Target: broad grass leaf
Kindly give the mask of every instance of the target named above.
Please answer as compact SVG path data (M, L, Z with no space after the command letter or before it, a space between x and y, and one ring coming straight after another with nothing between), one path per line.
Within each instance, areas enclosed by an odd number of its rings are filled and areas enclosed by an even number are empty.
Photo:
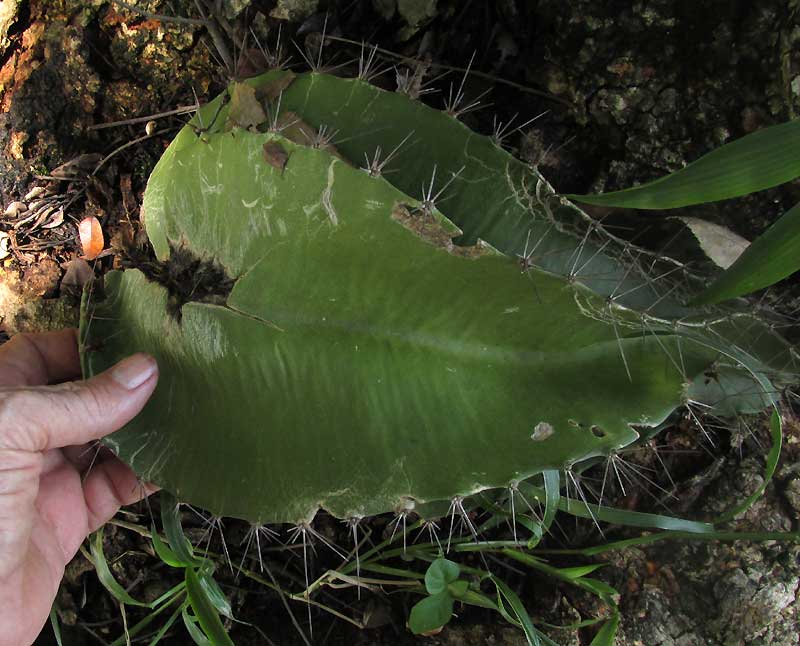
M724 145L678 171L648 183L628 189L597 195L567 195L571 200L595 205L658 210L669 209L722 200L741 196L782 184L800 176L800 119L765 128Z

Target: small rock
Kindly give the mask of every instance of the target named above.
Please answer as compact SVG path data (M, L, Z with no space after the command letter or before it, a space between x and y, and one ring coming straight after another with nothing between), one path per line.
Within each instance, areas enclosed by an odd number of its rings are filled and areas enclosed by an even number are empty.
M788 483L784 491L784 496L789 504L796 513L800 514L800 479L794 479Z
M291 22L298 22L307 18L317 10L318 0L278 0L277 5L270 13L271 17L281 20L287 20Z

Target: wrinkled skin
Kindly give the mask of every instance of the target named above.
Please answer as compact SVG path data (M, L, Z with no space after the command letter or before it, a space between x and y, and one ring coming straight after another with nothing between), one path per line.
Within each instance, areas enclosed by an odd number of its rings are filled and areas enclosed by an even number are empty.
M81 377L75 329L36 335L19 335L0 347L0 627L0 646L20 646L32 643L45 624L65 568L86 536L110 519L121 505L133 503L155 489L139 483L133 472L115 457L101 452L95 458L95 441L122 426L138 413L152 393L159 375L153 358L140 354L127 358L105 372L87 381L69 381Z

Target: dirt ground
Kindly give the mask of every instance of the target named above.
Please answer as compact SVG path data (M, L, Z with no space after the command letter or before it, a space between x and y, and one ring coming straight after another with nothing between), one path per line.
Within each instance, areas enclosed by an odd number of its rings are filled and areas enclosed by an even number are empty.
M494 117L503 122L518 114L518 123L542 114L511 141L520 156L537 165L559 192L609 191L660 176L741 135L796 117L800 109L800 4L795 0L610 0L347 0L230 0L222 4L230 23L248 24L269 43L279 27L295 64L301 63L292 41L316 43L327 15L326 34L359 42L364 40L407 56L464 69L474 55L467 91L492 105L466 116L469 126L490 134ZM0 229L10 236L10 254L0 262L0 322L4 334L73 325L84 267L75 260L83 253L76 222L90 215L99 219L108 252L92 269L99 274L121 263L121 249L144 245L137 213L148 175L185 116L160 118L151 137L141 122L104 129L97 125L170 111L216 95L227 79L202 27L135 14L106 0L4 0L0 5L0 195L4 208L40 185L58 208L21 224L19 217L0 216ZM800 548L789 543L669 543L605 554L602 577L620 589L623 619L617 643L623 646L794 646L800 644ZM681 500L670 506L674 513L700 518L729 508L759 485L767 440L762 428L754 438L721 432L716 445L699 447L688 425L678 425L661 442L679 451L669 461ZM398 594L340 601L374 626L363 630L315 612L316 644L524 644L523 634L489 611L466 610L436 638L414 638L403 626L412 598ZM67 644L109 643L123 632L119 609L99 584L90 564L80 554L68 569L58 601ZM765 497L730 528L751 531L797 530L800 510L800 425L789 415L783 461ZM708 218L751 240L800 199L800 181L748 197L692 209L691 215ZM107 551L118 579L144 597L155 598L175 576L154 557L147 540L114 526L107 531ZM555 624L572 624L602 611L597 601L551 582L508 571L507 581L522 595L533 617ZM240 620L254 623L276 644L301 643L276 596L220 573L221 582ZM554 545L577 546L602 542L591 526L566 519ZM764 298L783 312L793 312L800 297L800 282L787 279ZM191 0L140 0L135 4L157 14L197 16ZM589 644L592 630L550 632L560 645ZM664 214L650 213L635 226L650 227L655 241L671 226ZM644 491L630 491L617 504L650 512L654 506ZM231 634L238 644L268 643L256 630L236 625ZM358 49L331 39L324 51L345 60L358 55ZM296 558L277 555L275 567L297 574ZM190 642L180 626L161 643L182 644ZM90 178L84 170L124 145ZM244 528L232 522L228 530L233 551ZM123 518L147 522L147 508L141 506ZM608 540L634 534L611 529ZM442 98L433 93L424 99L435 106Z

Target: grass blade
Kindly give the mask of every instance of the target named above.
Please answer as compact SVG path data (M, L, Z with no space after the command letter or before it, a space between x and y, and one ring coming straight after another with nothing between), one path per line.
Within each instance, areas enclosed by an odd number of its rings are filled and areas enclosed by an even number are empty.
M541 550L537 553L544 554L594 556L612 551L652 544L665 540L718 541L752 541L756 542L775 541L783 541L800 542L800 532L736 532L714 531L700 534L696 533L669 531L665 531L632 538L624 539L586 548L566 549L551 549Z
M57 614L56 605L55 601L51 608L49 617L55 640L56 640L57 646L62 646L63 643L60 628L59 619Z
M557 511L560 495L560 474L558 470L551 470L543 471L545 494L545 509L543 521L544 531L548 531Z
M201 571L198 576L201 585L208 599L216 610L221 614L228 618L233 619L232 609L229 601L211 574L207 572Z
M189 615L186 609L182 609L182 614L183 620L187 631L195 644L199 646L214 646L214 644L207 638L196 624L197 620Z
M506 584L501 580L492 575L491 580L497 588L498 596L498 607L504 610L500 614L508 614L504 609L507 602L510 607L513 614L512 619L524 630L529 646L540 646L542 643L539 632L535 627L524 605L516 593Z
M591 642L590 646L614 646L616 634L620 623L620 617L618 613L615 613L603 626Z
M692 304L711 304L746 294L771 285L800 269L800 203L785 213L745 250L737 260L694 300Z
M507 548L502 550L502 554L554 578L588 591L597 596L610 605L615 605L614 598L620 595L616 589L602 581L585 577L575 577L569 572L565 572L540 560L529 554L516 550Z
M768 455L764 477L762 482L756 491L741 503L715 520L715 524L721 524L730 521L750 508L754 502L760 498L773 477L779 461L782 447L782 421L779 413L777 409L773 411L770 422L770 432L772 440L772 446Z
M561 574L571 579L575 579L587 576L589 574L604 566L605 564L600 563L598 564L591 564L587 565L563 568L558 568Z
M173 613L159 630L149 643L149 646L156 646L172 626L187 606L189 603L185 603L178 606Z
M695 533L705 533L713 531L714 527L708 523L655 514L625 510L572 500L567 501L563 500L559 504L560 509L575 516L599 520L618 525L624 525L645 528L654 528Z
M133 626L128 629L127 635L123 635L112 642L109 646L128 646L129 640L139 634L145 629L163 612L173 604L178 597L174 596L169 602L164 604L149 614ZM183 602L177 607L181 610L188 602Z
M597 205L644 209L669 209L738 197L788 182L800 175L800 119L762 129L712 151L679 171L642 185L619 191L598 195L568 195L572 200Z
M233 646L233 642L225 629L213 604L209 598L197 574L193 568L185 568L187 594L193 610L202 628L214 646Z
M111 572L107 561L103 552L103 528L101 527L92 537L90 543L90 548L92 559L98 578L102 584L119 603L124 604L142 607L150 607L149 604L141 602L132 597L116 580Z

